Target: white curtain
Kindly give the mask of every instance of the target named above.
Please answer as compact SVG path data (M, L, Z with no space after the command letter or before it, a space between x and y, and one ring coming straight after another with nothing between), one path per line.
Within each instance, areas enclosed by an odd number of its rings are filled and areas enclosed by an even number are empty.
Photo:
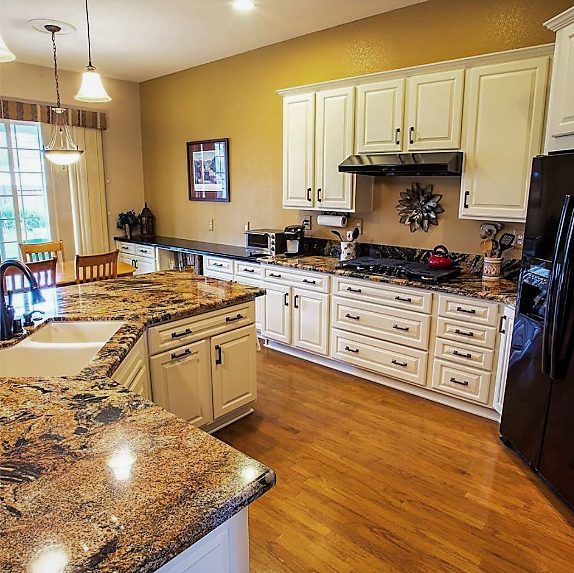
M52 234L54 239L61 238L67 246L73 242L73 249L66 248L66 259L75 254L94 254L109 251L109 244L102 135L101 130L76 127L71 127L72 140L84 151L81 158L76 164L64 168L45 162L49 167L46 172L52 224ZM53 127L47 125L42 125L44 141L48 141Z

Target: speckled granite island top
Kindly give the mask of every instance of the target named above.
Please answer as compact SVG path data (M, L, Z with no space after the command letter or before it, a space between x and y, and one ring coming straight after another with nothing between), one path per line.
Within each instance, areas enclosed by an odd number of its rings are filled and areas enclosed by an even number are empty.
M167 271L144 276L54 290L55 316L64 319L121 319L127 322L79 376L63 378L0 378L0 572L49 571L50 555L56 564L68 563L52 571L75 572L101 571L118 573L155 571L271 488L276 480L272 470L111 381L108 377L148 325L214 310L254 299L264 291L175 271Z
M259 263L278 265L293 268L370 280L378 282L424 289L489 300L496 302L515 305L517 292L517 280L501 279L497 281L483 281L480 275L463 271L460 275L451 280L440 283L429 283L406 278L384 276L361 273L348 269L338 268L339 260L333 257L321 256L286 257L285 255L272 256L258 258Z

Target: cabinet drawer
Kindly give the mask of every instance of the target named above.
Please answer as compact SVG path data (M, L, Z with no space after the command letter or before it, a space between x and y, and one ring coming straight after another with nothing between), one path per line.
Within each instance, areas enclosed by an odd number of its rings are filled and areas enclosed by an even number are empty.
M440 337L484 348L493 349L496 341L496 329L492 327L471 324L460 322L442 317L437 318L437 336Z
M490 350L476 347L469 345L437 338L435 346L435 357L447 360L455 363L461 366L468 366L482 369L490 371L492 369L494 361L494 350Z
M344 330L350 330L357 333L382 339L422 349L428 351L430 323L430 316L407 311L364 302L354 301L340 297L333 297L332 316L332 325Z
M229 274L231 279L234 271L233 260L208 256L204 256L204 270L214 271L218 273Z
M137 245L136 248L136 252L135 254L142 257L147 258L155 259L156 257L156 250L154 247L146 246L141 246Z
M440 294L438 301L438 312L439 316L456 319L465 322L469 322L486 326L496 326L498 317L498 305L484 302L468 298L456 297Z
M462 367L443 361L439 359L435 359L433 365L433 374L431 384L433 389L464 399L483 404L488 404L490 389L491 373L469 368Z
M425 385L428 352L413 349L351 333L346 332L336 329L332 329L331 346L331 357L368 370L417 385Z
M249 325L254 323L254 302L249 303L193 317L175 321L152 327L148 331L148 345L150 356L165 351L211 336Z
M135 255L136 253L136 245L132 243L128 243L119 241L116 241L116 245L118 250L119 250L120 254L124 254Z
M235 260L235 271L236 279L239 283L239 277L242 277L254 279L261 279L263 276L263 270L262 266L258 264L245 262Z
M286 270L283 266L263 267L264 280L271 284L277 284L289 286L293 286L306 289L325 293L329 292L330 281L329 283L330 276L325 274L312 272L306 273L294 272L291 270Z
M410 288L379 284L369 280L351 279L344 277L333 277L333 294L360 301L382 304L396 308L400 308L430 314L432 306L432 293Z

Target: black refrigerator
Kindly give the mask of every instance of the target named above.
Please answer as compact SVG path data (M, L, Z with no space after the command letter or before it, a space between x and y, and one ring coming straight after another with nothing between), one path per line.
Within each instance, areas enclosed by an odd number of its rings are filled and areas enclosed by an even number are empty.
M574 509L574 359L572 355L574 344L574 150L534 157L532 168L529 201L515 322L504 404L500 428L501 440L519 454L525 461L570 507Z

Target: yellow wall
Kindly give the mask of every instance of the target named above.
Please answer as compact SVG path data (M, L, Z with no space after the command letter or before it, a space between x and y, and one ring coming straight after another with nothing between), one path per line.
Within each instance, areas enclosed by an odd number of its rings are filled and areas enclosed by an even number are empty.
M282 98L275 93L278 89L350 76L551 42L555 37L541 25L545 20L570 6L570 0L431 0L424 3L309 35L152 80L141 84L141 93L145 196L157 218L159 232L165 235L235 244L242 244L244 224L249 221L252 227L281 227L301 221L304 213L282 209ZM478 222L457 220L458 185L451 180L436 179L435 191L444 195L443 205L446 209L439 226L427 234L410 232L399 224L395 209L399 191L410 182L403 180L379 180L374 213L360 215L366 220L363 241L427 248L444 241L452 250L478 252ZM186 141L230 137L230 160L231 200L229 204L189 202L187 198ZM312 235L329 237L328 229L315 227ZM209 218L215 219L214 232L207 231Z
M77 102L73 99L80 85L81 74L67 71L59 71L60 87L63 105L107 112L108 129L103 134L105 153L106 185L109 233L111 237L117 235L116 222L118 213L132 208L139 212L143 207L143 167L142 163L139 88L137 83L104 78L105 86L112 99L110 103L91 106ZM53 69L16 62L0 64L0 96L50 103L55 99Z

